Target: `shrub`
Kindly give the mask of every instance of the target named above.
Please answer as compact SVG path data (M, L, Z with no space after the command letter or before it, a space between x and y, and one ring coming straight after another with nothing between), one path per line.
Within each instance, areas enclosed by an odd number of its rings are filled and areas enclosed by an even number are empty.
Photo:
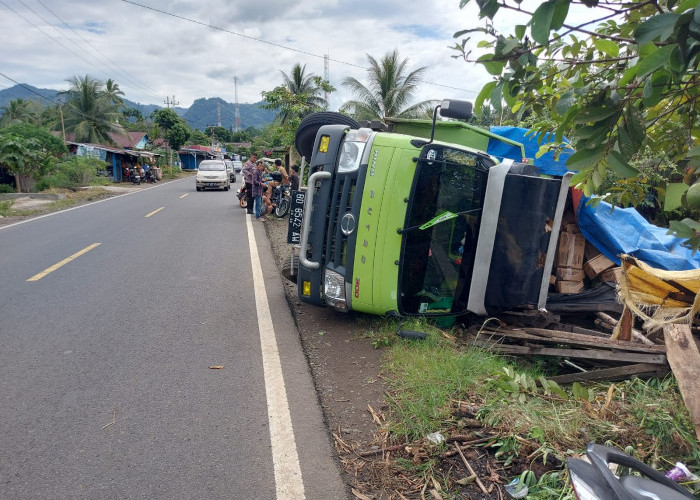
M6 184L0 184L0 193L14 193L17 191L16 190L12 185Z
M73 156L63 161L57 163L52 173L41 178L37 183L37 189L41 191L51 188L61 188L75 190L73 189L93 183L97 177L97 171L105 169L105 162L95 158L85 157Z

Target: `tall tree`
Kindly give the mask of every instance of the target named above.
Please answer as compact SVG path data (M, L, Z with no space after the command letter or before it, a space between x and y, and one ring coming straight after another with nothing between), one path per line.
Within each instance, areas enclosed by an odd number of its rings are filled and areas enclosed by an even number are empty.
M383 56L379 61L367 53L370 66L368 73L369 82L366 86L352 76L344 79L342 84L353 92L355 99L347 102L341 107L341 111L346 112L361 120L383 119L387 117L415 117L423 115L433 105L434 101L424 101L410 105L412 98L427 68L423 67L408 72L408 58L401 59L396 49Z
M3 112L0 118L0 127L23 122L34 122L37 118L37 107L36 103L20 98L9 102L8 105L1 108Z
M296 63L289 75L280 70L283 80L283 84L268 92L264 91L262 95L265 102L261 107L265 109L279 109L279 113L275 119L284 126L288 120L293 119L299 120L311 112L327 109L329 103L319 95L323 92L330 92L334 90L329 84L313 73L306 73L306 67Z
M504 102L515 112L534 112L549 119L543 126L555 125L558 138L566 134L575 141L577 151L566 163L579 173L574 180L589 194L595 193L610 172L626 177L637 174L629 162L647 146L666 153L668 159L679 161L691 155L695 165L700 167L700 147L689 153L689 148L699 143L698 100L700 93L700 75L697 70L700 52L700 8L696 0L681 2L670 0L639 2L610 1L599 5L598 0L583 0L584 4L599 11L599 18L577 26L566 23L571 0L552 0L541 3L534 12L526 12L519 1L479 0L480 17L492 19L500 12L513 10L530 17L530 22L515 27L513 34L500 34L490 24L485 28L471 28L454 34L458 38L476 33L487 39L480 44L490 51L473 60L464 39L455 47L468 62L480 62L495 78L482 89L475 104L477 110L487 101L498 111ZM462 7L471 0L461 0Z
M700 170L700 127L698 108L700 93L700 7L697 0L664 0L639 2L583 0L596 18L579 25L569 23L571 0L550 0L542 3L532 12L526 11L518 0L477 0L482 18L493 19L498 14L511 9L530 18L528 24L516 25L512 34L500 34L489 22L485 27L468 29L454 34L462 41L454 46L468 62L480 62L494 78L481 91L474 106L478 110L487 101L497 110L505 103L513 111L521 113L525 111L548 117L537 128L541 133L554 128L559 141L565 135L572 139L577 151L567 161L567 166L578 173L571 180L589 196L604 191L612 202L634 203L644 197L645 191L638 187L646 181L633 165L650 152L661 161L677 163L688 184L697 181ZM471 57L465 36L475 34L487 38L479 43L489 51L475 60ZM700 223L688 234L694 234L693 248L700 246ZM460 7L468 4L471 0L461 0ZM613 180L616 189L607 190Z
M328 82L312 73L306 73L306 67L296 63L289 75L282 71L283 84L276 87L271 91L263 91L262 95L265 102L260 107L265 109L280 110L275 120L282 126L281 135L284 144L292 144L296 129L301 119L310 113L327 109L328 103L320 94L326 92L331 92L335 90Z
M68 80L71 86L68 90L59 92L59 96L67 96L67 101L63 107L64 121L66 133L74 133L76 142L82 142L104 144L114 144L113 140L109 137L109 133L125 134L118 120L120 115L113 104L113 98L119 96L115 94L110 95L106 90L104 83L85 74L83 78L75 76ZM112 86L111 91L115 91L116 87Z
M61 139L54 136L46 130L29 123L19 123L0 129L0 168L5 168L15 176L15 183L18 192L29 192L33 181L36 180L50 168L58 155L68 152Z
M125 95L123 91L120 89L118 84L111 79L108 79L105 84L105 96L108 100L111 106L117 110L123 105L123 100L121 96Z

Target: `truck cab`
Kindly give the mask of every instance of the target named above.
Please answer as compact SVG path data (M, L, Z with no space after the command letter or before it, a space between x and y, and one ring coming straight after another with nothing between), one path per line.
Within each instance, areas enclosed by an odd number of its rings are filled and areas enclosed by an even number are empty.
M437 122L438 107L444 117L464 118L469 103L446 101L436 108L434 120L400 120L391 124L399 133L333 124L320 126L314 140L302 227L297 284L300 299L313 304L382 315L459 315L468 312L484 314L521 307L544 307L552 263L569 179L542 177L532 165L491 156L485 152L484 140L493 140L495 135L462 122Z

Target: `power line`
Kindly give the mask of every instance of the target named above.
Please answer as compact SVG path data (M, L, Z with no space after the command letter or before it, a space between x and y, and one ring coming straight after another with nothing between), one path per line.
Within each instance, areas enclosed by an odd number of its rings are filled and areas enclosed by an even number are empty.
M257 38L214 25L176 14L138 3L131 0L120 0L123 2L175 18L212 29L258 42L320 59L323 59L327 56L312 53L303 50ZM432 82L423 81L423 83L449 89L462 91L477 94L477 91L470 90ZM363 66L331 58L326 59L340 64L366 70L369 68Z
M111 64L121 72L129 77L133 83L135 83L149 94L155 97L162 98L163 96L153 89L142 83L139 79L110 59L92 44L78 32L69 25L60 17L50 9L40 0L36 0L40 5L62 23L65 27L69 29L79 38L91 47L106 61ZM23 4L22 0L18 0Z
M92 63L65 45L60 41L45 31L40 27L32 22L14 9L8 5L2 0L0 0L0 4L2 4L16 15L22 19L30 25L38 30L46 36L70 52L77 57L81 59L86 63L91 66L94 64ZM33 10L25 5L31 12L37 15ZM105 74L109 76L106 72Z

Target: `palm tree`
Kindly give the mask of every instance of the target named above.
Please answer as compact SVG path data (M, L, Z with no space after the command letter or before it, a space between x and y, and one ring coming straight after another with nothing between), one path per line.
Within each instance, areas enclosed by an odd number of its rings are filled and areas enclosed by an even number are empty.
M119 124L118 119L120 115L112 103L116 94L109 95L102 82L87 75L81 78L76 76L67 80L70 84L69 90L58 93L67 96L67 101L64 107L64 122L66 132L75 134L75 141L82 142L104 144L114 144L113 140L109 137L109 133L125 134L124 130Z
M387 54L379 61L367 54L370 66L368 70L369 86L365 86L353 77L348 77L343 80L342 84L353 92L356 98L343 104L341 110L361 120L383 119L390 116L408 118L423 115L435 102L430 100L407 106L414 92L421 81L427 67L422 67L406 74L408 59L400 60L397 49Z
M0 118L0 127L2 127L17 123L26 122L34 122L36 119L36 107L33 102L19 98L18 99L10 101L7 106L0 108L3 112Z
M302 67L300 63L295 63L289 76L282 70L283 86L291 95L292 99L296 101L296 108L302 108L297 111L296 115L300 118L314 110L327 109L327 101L318 95L322 90L319 84L319 78L312 73L306 74L306 64ZM278 117L281 123L285 123L290 118L293 113L289 110L283 110Z
M120 89L118 84L111 79L107 79L105 86L105 90L106 96L109 101L114 108L119 108L123 103L123 99L120 97L125 95L123 91Z

